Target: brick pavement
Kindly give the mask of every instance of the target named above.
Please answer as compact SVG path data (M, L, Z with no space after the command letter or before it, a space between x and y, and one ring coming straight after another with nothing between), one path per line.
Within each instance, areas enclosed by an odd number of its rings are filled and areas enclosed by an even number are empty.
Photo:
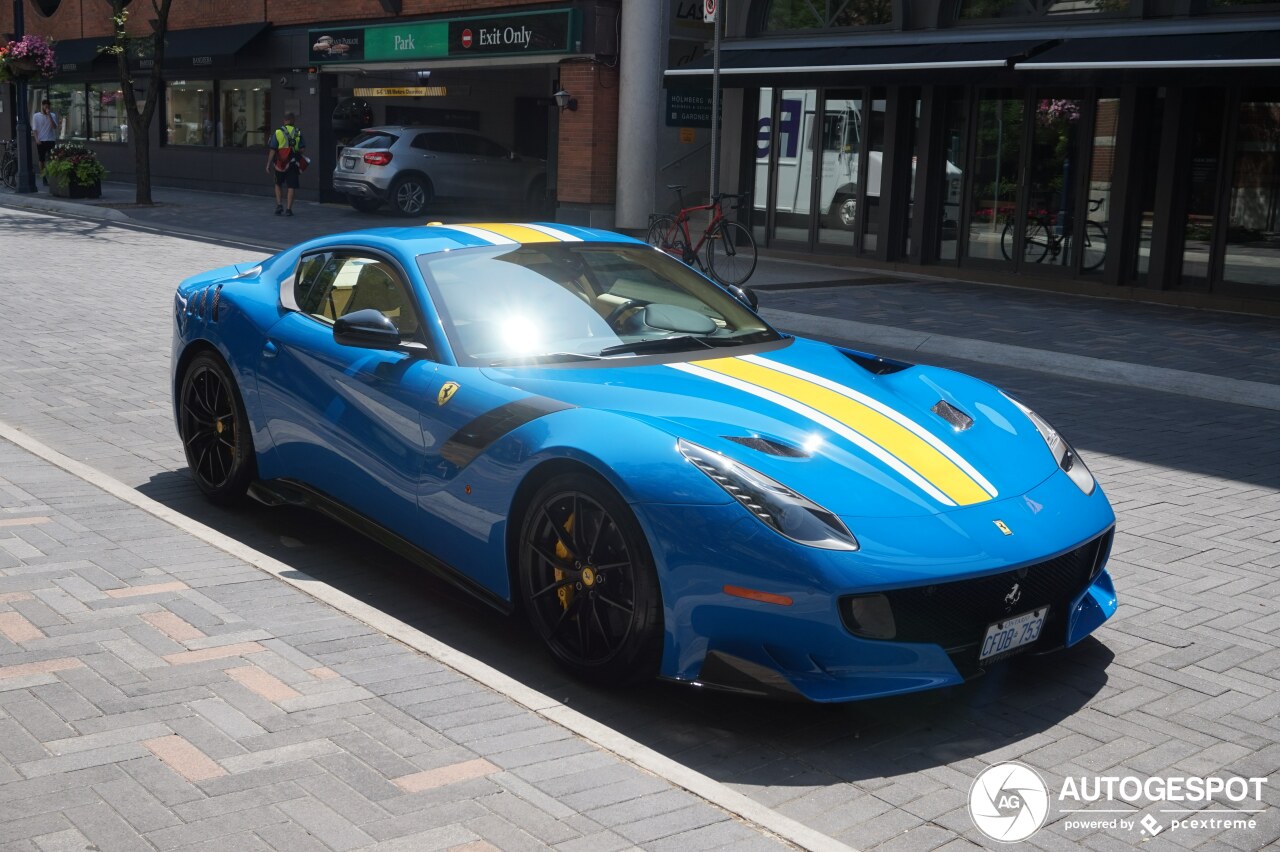
M450 669L5 442L0 441L0 848L188 849L617 849L632 846L781 848L780 844L695 797L614 757Z
M184 273L247 257L239 251L84 224L21 216L0 225L0 241L35 235L48 247L39 277L20 261L0 274L0 421L8 422L165 502L295 563L317 579L344 588L646 744L814 828L862 848L960 849L981 842L963 806L976 771L993 761L1014 757L1039 769L1054 786L1064 775L1226 773L1280 775L1280 446L1280 413L1020 371L1010 366L949 363L996 381L1031 402L1077 444L1116 506L1121 524L1112 563L1123 604L1116 618L1076 651L1026 661L949 692L836 708L767 704L656 685L618 695L592 692L565 680L520 643L521 634L404 571L367 569L368 546L341 531L317 530L306 516L278 512L230 513L210 510L194 498L168 418L166 325L138 317L166 316L172 284ZM566 807L612 807L611 797L636 789L618 767L587 768L573 755L559 781L523 774ZM1279 798L1273 781L1257 831L1166 833L1146 844L1151 848L1260 848L1280 841ZM136 546L153 561L158 553L178 553L178 578L190 584L238 570L234 562L169 540ZM1061 814L1031 842L1041 848L1116 848L1142 839L1113 831L1069 832ZM1161 332L1132 338L1127 355L1156 363L1180 338ZM322 629L312 638L359 657L376 638ZM838 294L820 289L788 310L851 310ZM183 653L149 646L126 632L134 644L116 641L112 656ZM80 285L110 268L111 299ZM255 595L229 596L220 606L243 618ZM371 763L364 739L343 738L344 754ZM1240 325L1241 348L1269 346L1266 335L1250 336L1251 321ZM71 516L79 498L70 482L53 490ZM103 570L129 570L130 555L107 552ZM44 623L16 608L30 624L0 620L20 634ZM67 608L80 580L48 597ZM23 556L0 548L0 570L11 570ZM206 634L211 631L189 610L170 610ZM308 692L276 670L266 672L304 698ZM34 818L17 812L0 820L0 831ZM281 832L263 842L284 849L295 835ZM212 661L189 664L194 672L225 671ZM1034 328L1049 322L1028 308L1024 320ZM70 669L23 676L85 677ZM87 708L58 690L72 715ZM893 290L875 285L838 291L846 294ZM385 729L364 732L369 741L384 744ZM168 737L148 728L138 743ZM249 688L225 674L230 691ZM231 760L209 744L211 760ZM173 731L198 746L195 732ZM1202 316L1182 311L1194 327ZM249 667L242 657L224 668Z

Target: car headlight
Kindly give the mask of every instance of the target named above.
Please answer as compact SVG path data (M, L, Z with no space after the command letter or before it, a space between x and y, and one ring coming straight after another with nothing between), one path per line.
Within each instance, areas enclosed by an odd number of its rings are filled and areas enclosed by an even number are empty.
M1047 445L1059 466L1086 495L1091 495L1096 488L1096 481L1087 466L1070 445L1054 427L1028 407L1006 394L1005 396L1029 418Z
M740 503L758 519L782 535L796 542L825 549L853 551L859 549L858 541L836 515L771 478L719 453L681 439L677 448L687 459Z

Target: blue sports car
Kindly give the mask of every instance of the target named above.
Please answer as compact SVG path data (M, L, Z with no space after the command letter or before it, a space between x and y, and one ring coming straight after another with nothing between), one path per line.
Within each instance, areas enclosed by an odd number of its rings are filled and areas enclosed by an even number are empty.
M1012 655L1075 645L1117 608L1108 560L1115 515L1087 467L1061 435L1023 403L980 381L945 369L917 366L780 333L758 316L750 292L723 288L653 247L617 234L561 224L431 225L336 234L305 243L262 261L223 268L187 279L176 291L172 374L176 421L196 483L220 504L244 497L309 506L355 527L503 611L522 609L554 658L578 676L603 684L653 677L826 702L892 695L957 683Z

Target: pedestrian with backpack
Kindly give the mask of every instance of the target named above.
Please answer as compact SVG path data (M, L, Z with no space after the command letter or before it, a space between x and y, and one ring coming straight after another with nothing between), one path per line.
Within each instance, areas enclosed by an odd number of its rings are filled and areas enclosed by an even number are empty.
M293 216L293 205L296 191L299 185L299 173L307 161L303 153L305 146L301 131L293 125L297 117L291 112L285 112L283 125L274 131L268 142L269 150L266 171L274 174L275 181L274 188L276 203L275 214ZM282 205L282 188L288 189Z

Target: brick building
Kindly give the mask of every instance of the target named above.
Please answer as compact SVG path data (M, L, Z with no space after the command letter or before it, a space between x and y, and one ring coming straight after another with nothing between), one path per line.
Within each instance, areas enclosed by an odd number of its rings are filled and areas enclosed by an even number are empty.
M171 9L163 70L165 88L152 129L152 177L156 184L227 191L266 192L263 145L286 111L296 112L315 164L302 178L302 197L340 201L329 186L338 146L357 129L350 121L354 99L363 100L374 123L437 124L475 129L523 157L547 159L549 187L562 220L611 223L616 181L618 0L571 0L559 3L500 0L346 0L319 4L297 0L175 0ZM62 119L63 138L88 139L117 180L133 174L114 58L98 53L111 35L110 6L106 0L26 0L25 30L55 39L60 72L50 81L32 85L32 105L47 94ZM136 36L150 32L150 4L131 4L128 30ZM551 95L562 89L572 94L575 109L558 110ZM13 31L11 4L0 3L0 29ZM135 85L149 85L148 61L143 58Z

